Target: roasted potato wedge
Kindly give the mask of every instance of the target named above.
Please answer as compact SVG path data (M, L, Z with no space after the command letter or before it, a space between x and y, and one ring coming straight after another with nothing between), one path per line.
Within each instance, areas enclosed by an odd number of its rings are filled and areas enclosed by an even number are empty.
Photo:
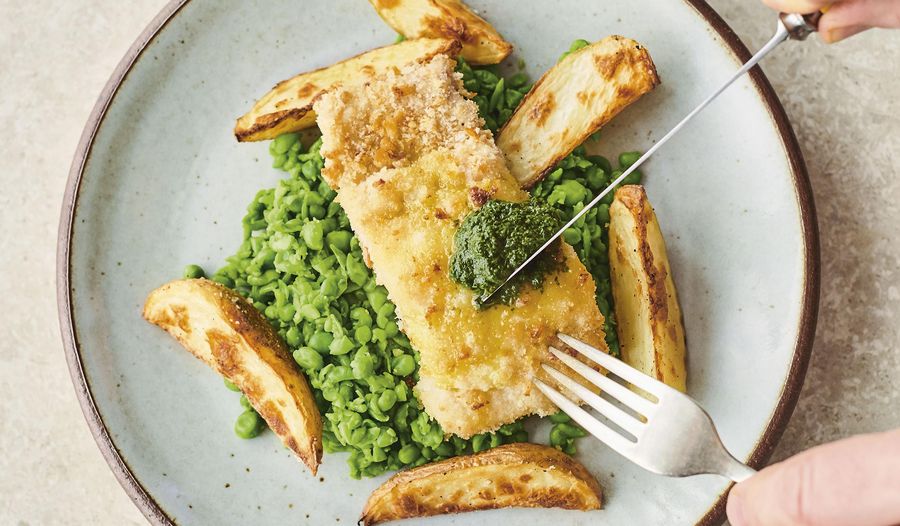
M626 107L659 84L659 79L648 51L634 40L613 35L572 53L544 74L537 82L499 133L497 143L506 156L510 170L523 187L531 187L550 171L561 160Z
M258 100L251 110L237 120L234 131L237 140L242 142L272 139L283 133L298 131L315 125L316 118L313 109L313 104L320 95L338 85L352 83L364 83L379 73L391 67L398 67L417 61L425 61L439 54L447 54L454 57L459 53L460 43L453 39L439 38L414 39L375 49L324 68L300 74L278 84L268 93Z
M610 209L609 250L612 289L617 323L617 330L623 360L637 369L683 392L686 388L686 352L684 330L673 277L667 256L665 244L656 216L641 185L627 185L618 189Z
M191 353L238 386L273 431L315 474L322 457L322 420L306 378L294 362L285 345L265 318L243 297L219 284L205 279L175 280L155 290L148 296L143 312L145 319L169 332Z
M602 494L599 484L586 468L572 458L552 447L525 443L517 443L498 447L472 455L456 457L400 472L376 489L366 503L360 522L367 526L392 520L507 507L555 507L577 510L595 510L601 507Z
M423 37L456 39L462 43L461 56L471 64L482 65L499 63L511 53L512 47L489 23L477 15L459 0L370 0L370 2L385 22L399 33L409 38L419 38Z

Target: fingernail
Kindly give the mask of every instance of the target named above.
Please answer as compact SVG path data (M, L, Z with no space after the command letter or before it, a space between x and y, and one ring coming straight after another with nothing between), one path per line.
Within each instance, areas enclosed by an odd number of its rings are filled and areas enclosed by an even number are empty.
M745 526L747 523L744 515L743 504L743 499L732 491L728 499L726 506L726 510L727 516L732 526Z
M827 43L835 43L850 37L861 32L867 28L864 26L850 26L848 27L843 27L831 29L824 34L824 41Z

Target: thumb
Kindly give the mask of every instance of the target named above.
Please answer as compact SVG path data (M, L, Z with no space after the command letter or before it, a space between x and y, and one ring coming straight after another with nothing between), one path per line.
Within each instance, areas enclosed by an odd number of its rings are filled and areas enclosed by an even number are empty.
M727 505L728 518L734 526L886 526L900 523L900 429L890 432L856 437L818 447L767 468L748 480L735 486L731 492Z

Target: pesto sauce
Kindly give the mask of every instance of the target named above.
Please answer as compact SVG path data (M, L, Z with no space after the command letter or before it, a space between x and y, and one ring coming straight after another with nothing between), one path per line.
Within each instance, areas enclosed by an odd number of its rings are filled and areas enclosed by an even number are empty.
M476 292L475 306L480 309L496 303L511 305L516 301L523 283L540 289L546 275L559 269L562 263L559 253L558 239L509 283L496 293L487 304L482 304L480 297L493 291L524 261L562 226L561 215L552 205L536 200L516 203L496 200L491 200L466 217L455 235L453 251L450 260L450 278Z

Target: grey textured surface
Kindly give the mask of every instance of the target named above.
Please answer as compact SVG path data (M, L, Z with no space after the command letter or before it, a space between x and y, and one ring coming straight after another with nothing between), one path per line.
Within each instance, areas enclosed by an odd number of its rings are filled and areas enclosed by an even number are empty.
M800 142L808 167L818 209L822 259L822 282L820 312L813 356L799 404L773 459L781 459L805 448L853 434L900 427L900 230L900 88L900 32L875 30L830 47L815 40L781 49L763 67L785 107ZM770 17L765 8L755 2L714 0L712 4L751 48L759 47L770 35Z
M0 0L0 118L11 132L0 145L0 276L0 305L4 338L0 342L0 411L6 428L0 440L0 524L141 524L145 522L109 472L92 439L76 402L61 348L56 317L54 277L57 220L68 168L84 123L101 88L128 46L165 2L161 0L81 0L62 3L40 0L24 3ZM819 210L823 263L822 301L814 353L800 402L775 456L776 460L817 444L856 433L900 427L900 255L897 230L900 219L900 60L900 32L876 31L830 48L814 41L781 49L763 65L786 107L806 156ZM746 0L712 0L712 4L752 49L762 43L771 32L772 16L763 6Z

